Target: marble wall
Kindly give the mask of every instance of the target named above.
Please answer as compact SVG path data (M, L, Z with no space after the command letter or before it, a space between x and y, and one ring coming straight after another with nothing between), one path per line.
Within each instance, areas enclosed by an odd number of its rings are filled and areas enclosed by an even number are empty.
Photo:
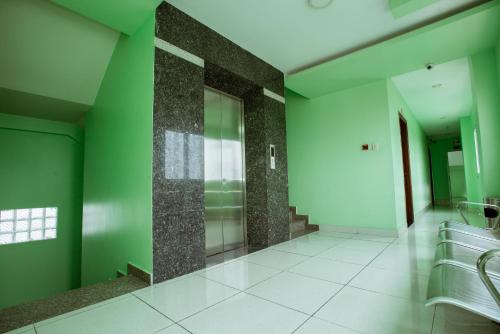
M165 2L157 10L156 37L188 52L204 60L204 68L160 49L156 48L155 65L154 132L153 197L154 281L158 282L203 268L205 263L204 199L203 102L204 84L244 100L245 133L245 149L247 204L247 238L249 247L265 247L286 240L289 235L285 108L284 104L264 95L263 87L283 97L283 73L248 52ZM277 152L276 170L270 170L269 153L269 144L275 144Z

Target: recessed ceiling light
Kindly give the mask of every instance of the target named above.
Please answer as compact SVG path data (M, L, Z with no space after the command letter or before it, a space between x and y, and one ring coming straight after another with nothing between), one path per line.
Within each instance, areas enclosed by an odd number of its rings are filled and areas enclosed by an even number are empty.
M443 84L441 83L436 84L432 85L432 88L439 88L443 86Z
M333 3L333 0L307 0L308 5L312 8L317 9L323 9L329 6Z

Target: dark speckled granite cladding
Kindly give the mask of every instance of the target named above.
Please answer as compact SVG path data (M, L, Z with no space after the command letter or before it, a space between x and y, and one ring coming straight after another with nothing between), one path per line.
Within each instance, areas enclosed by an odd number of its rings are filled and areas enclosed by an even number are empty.
M168 4L164 2L157 10L156 36L206 60L204 69L156 48L155 65L154 133L153 190L153 200L154 282L160 282L205 267L204 194L203 172L204 168L203 135L203 90L206 85L243 99L245 111L245 150L247 201L247 234L249 247L266 247L289 238L285 108L283 104L263 95L263 87L283 96L283 73ZM184 148L184 157L180 159L175 149L166 144L166 138L178 137ZM271 170L269 164L269 147L271 143L277 146L277 169ZM192 174L196 176L181 178L177 176ZM190 139L198 144L189 145Z
M211 63L219 66L241 77L245 78L282 96L284 93L284 78L283 73L224 37L200 23L168 3L164 2L158 7L156 17L156 36Z
M157 48L155 54L155 87L153 127L153 262L154 282L159 282L205 267L204 191L203 170L203 114L204 74L203 69ZM166 140L167 136L179 136L183 148L189 147L181 158L166 148ZM192 177L189 176L189 163L198 164L199 172ZM189 136L199 139L200 145L186 145Z

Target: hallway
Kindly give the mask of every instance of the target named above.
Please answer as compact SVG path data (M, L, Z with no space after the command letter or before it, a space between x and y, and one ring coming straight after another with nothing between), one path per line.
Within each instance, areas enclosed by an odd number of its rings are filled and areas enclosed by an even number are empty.
M20 329L13 333L129 333L309 333L368 333L372 334L421 333L435 334L452 333L498 333L498 326L457 309L424 307L429 272L432 266L439 222L445 219L458 219L458 214L447 209L435 209L421 214L406 234L396 239L359 234L338 233L321 231L203 270L171 280L98 304Z

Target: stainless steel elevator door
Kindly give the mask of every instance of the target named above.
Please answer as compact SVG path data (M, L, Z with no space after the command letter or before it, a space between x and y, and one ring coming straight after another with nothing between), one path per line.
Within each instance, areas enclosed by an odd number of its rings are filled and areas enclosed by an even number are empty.
M205 214L206 240L206 254L210 255L244 246L245 190L243 167L243 133L242 104L240 100L209 89L205 89L204 107L205 127Z

